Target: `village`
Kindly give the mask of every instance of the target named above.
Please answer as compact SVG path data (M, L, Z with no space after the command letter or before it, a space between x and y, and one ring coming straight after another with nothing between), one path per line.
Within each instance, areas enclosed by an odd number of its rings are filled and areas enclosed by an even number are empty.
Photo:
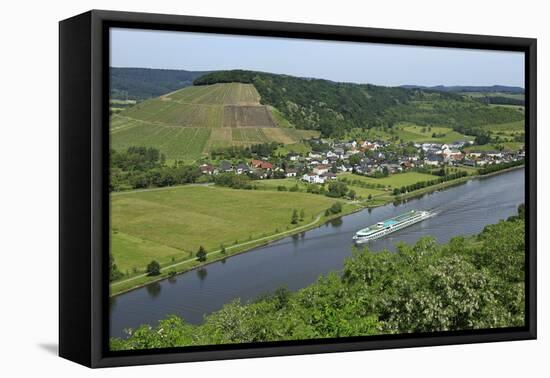
M323 184L338 178L338 174L348 172L358 175L376 178L413 170L431 171L449 167L480 168L523 160L525 156L525 150L513 151L476 149L472 141L457 141L450 143L395 143L384 141L332 141L321 139L314 139L307 142L313 147L309 153L290 152L284 156L262 156L237 162L222 160L218 164L204 163L198 167L202 175L216 175L224 173L231 173L239 175L247 175L255 179L267 179L296 178L311 184Z

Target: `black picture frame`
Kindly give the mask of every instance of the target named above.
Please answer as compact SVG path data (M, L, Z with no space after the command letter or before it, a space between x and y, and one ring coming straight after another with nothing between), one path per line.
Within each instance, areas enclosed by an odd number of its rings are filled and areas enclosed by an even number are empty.
M59 25L59 154L60 158L59 195L59 356L90 367L102 367L289 355L488 342L535 339L537 326L536 303L536 39L336 26L153 14L93 10L62 21ZM115 27L244 35L400 44L405 45L450 47L525 52L526 152L526 173L525 177L527 233L526 240L526 327L422 334L358 337L353 338L195 347L121 352L110 352L108 346L108 274L107 265L109 241L108 145L109 31L109 27Z

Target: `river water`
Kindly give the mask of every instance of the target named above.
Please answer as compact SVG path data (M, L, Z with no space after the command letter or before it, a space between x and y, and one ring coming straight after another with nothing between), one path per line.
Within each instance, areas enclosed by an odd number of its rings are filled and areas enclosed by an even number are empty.
M236 298L246 301L282 286L295 291L314 282L319 275L342 269L345 258L350 256L353 244L352 238L356 231L367 226L413 209L436 211L436 216L369 243L369 248L374 251L386 249L393 250L396 242L413 243L422 236L431 235L441 242L446 242L456 235L470 235L478 233L488 224L495 223L515 213L518 205L524 201L524 169L519 169L486 178L476 179L442 191L432 193L398 204L392 204L372 209L366 209L293 237L289 237L273 243L204 267L111 298L110 313L111 324L110 335L118 337L125 336L124 329L145 324L155 325L157 321L171 314L176 314L184 318L187 322L197 324L202 322L204 315L211 313Z

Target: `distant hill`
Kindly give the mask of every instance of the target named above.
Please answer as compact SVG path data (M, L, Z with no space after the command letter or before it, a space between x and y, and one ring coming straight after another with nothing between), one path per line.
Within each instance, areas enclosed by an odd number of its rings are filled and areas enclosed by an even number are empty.
M159 96L191 85L195 79L209 72L210 71L194 71L159 69L137 68L127 68L111 67L111 98L123 100L129 99L134 100L142 100Z
M307 79L284 75L242 70L231 71L218 71L200 76L194 81L195 85L236 82L253 84L261 96L261 103L277 108L286 119L298 128L318 130L325 136L343 136L353 129L363 129L389 127L401 122L408 122L420 125L434 125L450 127L463 134L476 135L483 133L482 125L517 121L523 119L523 115L515 109L495 108L476 99L450 91L436 91L432 89L396 87L386 87L367 84L340 83L318 79Z
M445 92L472 92L495 93L507 93L524 94L524 88L515 86L505 86L501 85L485 86L444 86L442 85L434 86L403 85L402 88L413 89L422 89Z

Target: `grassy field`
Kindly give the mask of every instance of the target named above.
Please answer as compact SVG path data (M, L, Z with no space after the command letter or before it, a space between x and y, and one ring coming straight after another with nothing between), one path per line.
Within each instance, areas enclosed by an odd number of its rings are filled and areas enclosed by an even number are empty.
M112 252L116 262L122 272L143 271L147 263L156 258L162 265L194 256L201 244L209 251L219 248L221 244L227 246L281 232L310 222L320 213L332 205L336 201L325 196L302 193L270 192L268 196L263 190L253 191L237 190L208 186L181 186L161 190L118 193L111 196L112 244ZM290 222L293 209L306 211L304 220L293 226Z
M392 188L405 186L413 184L417 182L430 180L435 178L438 176L416 172L409 172L394 174L387 177L379 178L375 178L364 176L356 175L348 172L339 174L338 175L339 178L346 178L349 180L358 180L370 184L378 185L378 184Z
M490 131L525 131L525 123L522 119L521 121L511 122L510 123L492 124L484 126L484 128L488 129Z
M303 192L307 191L308 184L303 181L299 179L293 178L288 178L284 179L258 180L254 181L254 183L259 190L267 190L278 191L278 186L283 186L289 189L294 186L298 184L299 191ZM390 196L391 193L382 189L368 188L361 187L356 185L348 184L348 189L351 189L355 191L357 196L362 197L359 199L367 199L370 195L373 197L383 197L387 200L386 196Z
M319 136L319 131L293 129L275 109L260 105L260 96L252 84L229 83L185 88L163 96L142 102L121 111L111 117L111 147L118 150L133 146L156 147L164 154L168 160L178 159L192 162L213 149L234 146L247 146L260 143L275 142L286 144L294 144L306 139Z
M135 121L111 130L111 148L118 150L124 150L131 146L149 146L157 148L169 159L194 160L200 158L206 147L213 129L201 128L166 127L143 122Z
M406 142L410 142L421 143L425 142L442 143L451 143L455 141L466 141L473 140L473 137L461 134L447 127L441 127L435 126L427 127L411 124L401 124L397 125L396 134L399 138ZM437 134L434 138L433 134Z
M466 152L477 151L494 151L499 149L499 147L503 147L503 151L517 151L521 149L524 143L518 142L502 142L504 143L494 144L476 145L464 148Z
M288 144L280 147L276 150L276 154L279 156L285 156L289 153L293 152L294 153L306 154L312 151L310 146L303 143L295 143L293 144Z
M426 127L409 123L398 123L393 129L386 131L380 128L373 128L368 131L367 138L386 140L391 140L397 138L405 142L424 143L451 143L455 141L466 141L473 140L473 137L461 134L448 127L432 126ZM437 135L434 137L434 133Z
M507 98L523 100L525 97L525 95L520 93L514 93L494 92L462 92L463 95L468 96L474 98L487 97L485 96L496 97L503 97Z

